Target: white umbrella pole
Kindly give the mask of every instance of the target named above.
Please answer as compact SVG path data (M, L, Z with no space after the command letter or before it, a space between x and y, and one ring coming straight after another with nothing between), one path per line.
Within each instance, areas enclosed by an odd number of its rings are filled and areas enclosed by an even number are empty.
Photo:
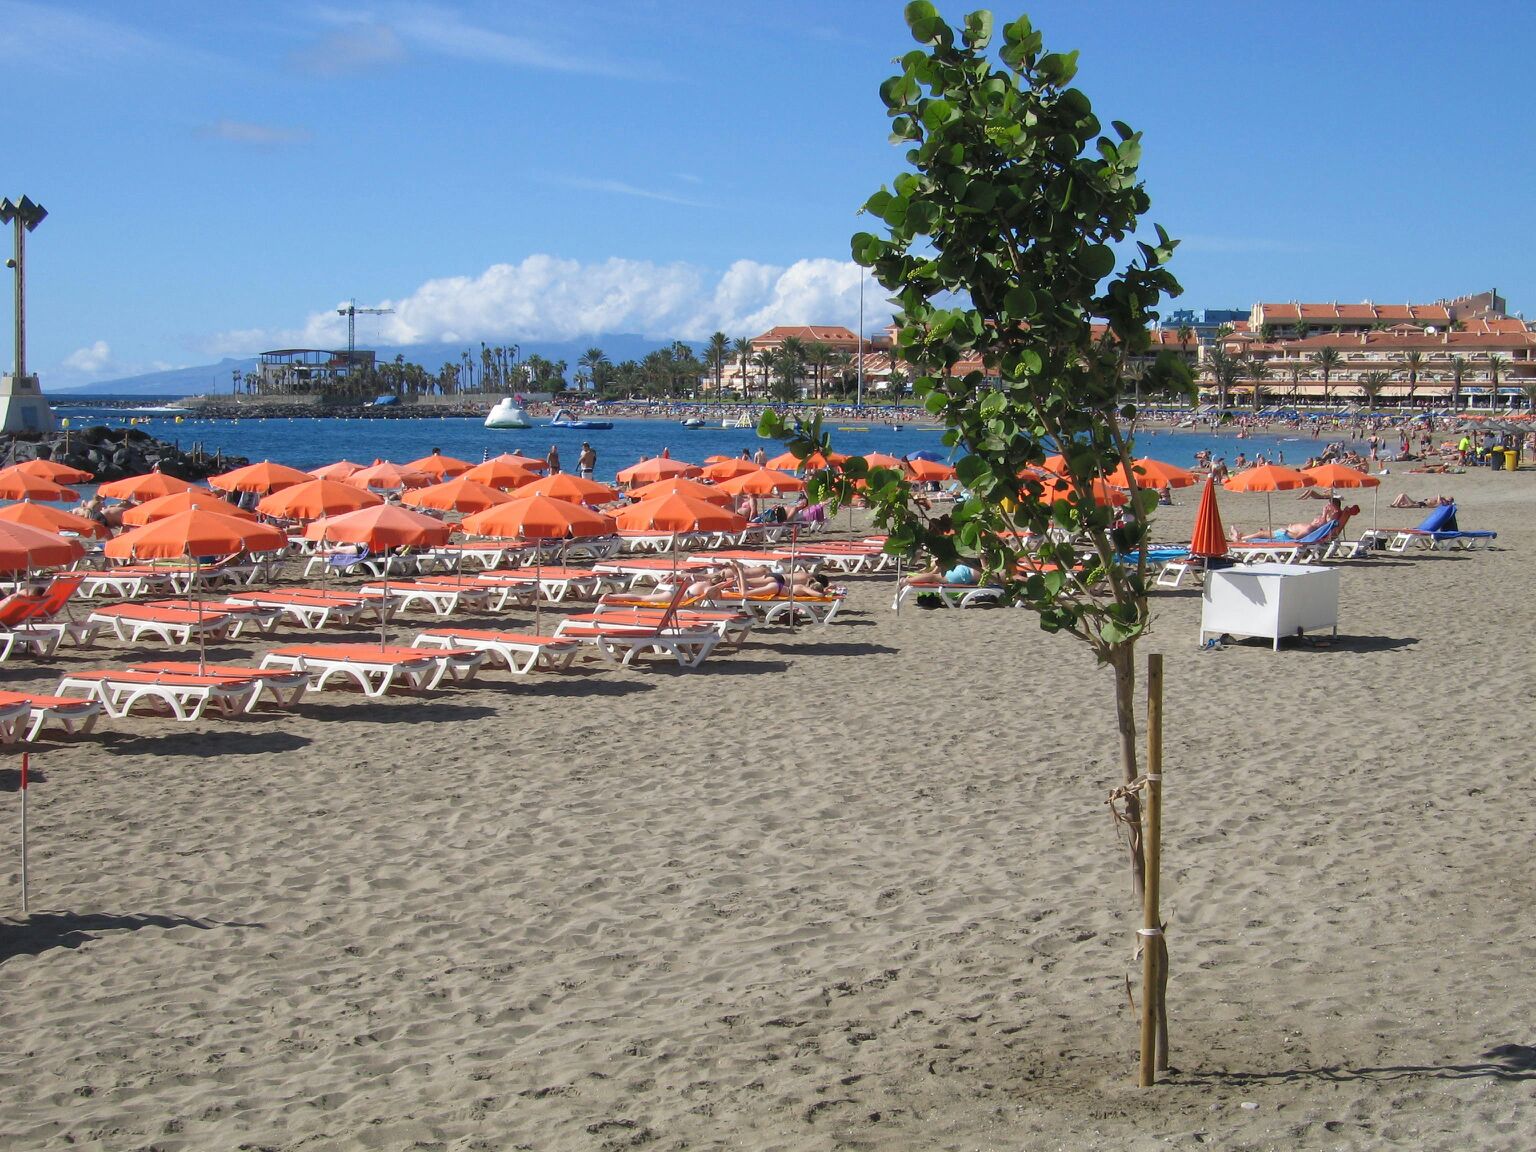
M29 774L29 753L24 751L22 755L20 774L21 812L21 905L23 917L28 916L29 912L28 894L29 882L28 853L28 796Z
M792 633L796 631L796 619L797 611L796 604L795 579L797 568L797 548L798 526L791 526L791 546L790 567L787 577L787 589L789 597L790 617L790 628Z

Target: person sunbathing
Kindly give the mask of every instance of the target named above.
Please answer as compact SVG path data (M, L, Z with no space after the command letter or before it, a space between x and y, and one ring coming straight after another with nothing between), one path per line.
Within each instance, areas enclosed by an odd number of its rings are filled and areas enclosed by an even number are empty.
M1419 500L1411 498L1406 492L1401 492L1391 501L1389 506L1395 508L1425 508L1451 505L1455 503L1454 498L1442 495L1431 499Z
M1235 525L1228 528L1228 540L1235 543L1259 542L1272 540L1291 541L1302 539L1330 522L1339 520L1342 515L1341 501L1336 497L1329 497L1325 509L1310 522L1293 523L1273 532L1263 531L1242 535Z
M931 586L936 584L979 585L981 581L981 573L977 568L964 562L958 562L947 570L942 567L935 557L926 568L912 573L902 579L903 586Z

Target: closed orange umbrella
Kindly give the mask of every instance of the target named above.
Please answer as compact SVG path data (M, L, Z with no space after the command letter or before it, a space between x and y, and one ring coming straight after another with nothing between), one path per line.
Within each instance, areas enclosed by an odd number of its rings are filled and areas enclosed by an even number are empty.
M111 536L111 530L105 525L73 513L60 510L49 505L24 502L0 508L0 521L23 525L52 533L69 533L85 537L103 538Z
M652 500L679 492L712 503L726 505L731 504L731 496L719 485L708 485L682 477L674 477L631 489L628 494L633 501Z
M423 472L441 481L467 472L471 467L471 463L435 451L429 455L407 463L404 468Z
M271 526L201 508L192 508L125 533L105 543L105 554L112 559L170 559L205 556L230 556L245 551L268 551L283 548L288 543L285 534Z
M517 489L532 483L538 479L538 473L526 465L515 462L511 457L494 457L462 473L463 477L502 490Z
M105 498L137 501L141 502L178 492L196 488L193 483L159 472L145 474L105 483L100 486L98 493Z
M1228 545L1217 502L1214 479L1207 478L1197 511L1190 547L1191 555L1208 559L1220 558L1227 555Z
M752 461L738 457L724 457L717 461L708 463L701 470L701 477L716 482L732 479L738 476L760 470L761 466Z
M409 492L402 497L402 503L410 506L465 513L479 512L512 499L507 493L461 475L453 479Z
M79 492L48 479L36 476L12 466L0 471L0 498L19 500L33 500L57 502L78 500Z
M198 508L241 519L254 520L254 515L224 500L212 492L201 489L190 489L150 500L125 510L121 521L127 526L142 526L192 509Z
M518 496L545 496L588 505L600 505L616 499L618 493L608 486L567 473L557 473L543 478L521 489Z
M699 475L701 471L696 465L666 457L657 457L648 459L618 472L616 477L619 483L634 487L674 477L691 477Z
M378 461L373 465L359 470L344 478L344 482L360 487L389 490L396 490L429 486L434 479L424 472L394 464L388 461Z
M386 551L394 548L445 545L451 534L451 528L441 521L418 512L388 504L379 505L312 522L305 530L305 538L336 543L365 544L373 551Z
M36 458L16 465L17 470L65 485L90 482L95 478L93 473L50 460Z
M268 460L264 460L218 475L209 477L208 482L211 487L224 491L255 492L264 494L309 481L312 477L307 472Z
M19 523L0 522L0 572L11 574L26 572L36 568L68 565L81 558L85 551L77 540L66 539L56 534Z
M716 484L716 490L733 495L746 494L756 496L778 495L787 492L805 491L806 482L800 478L779 470L765 468Z
M1160 489L1164 487L1178 488L1194 486L1199 480L1193 472L1172 464L1149 458L1141 458L1133 461L1132 470L1138 487ZM1121 487L1129 487L1123 464L1108 475L1109 483Z
M257 510L265 515L281 519L309 521L356 511L383 503L382 498L375 493L336 480L316 477L304 483L285 488L262 499L257 505Z
M341 460L336 462L309 470L310 477L337 480L343 480L361 470L363 466L357 463L347 460Z

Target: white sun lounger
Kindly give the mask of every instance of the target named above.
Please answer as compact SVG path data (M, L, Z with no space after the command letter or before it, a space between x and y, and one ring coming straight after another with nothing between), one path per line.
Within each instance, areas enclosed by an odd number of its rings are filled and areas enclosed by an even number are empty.
M250 710L261 691L261 684L253 679L238 680L213 676L108 670L70 673L60 680L56 694L84 693L97 699L109 715L118 718L126 716L138 702L147 700L160 703L179 721L196 721L210 705L223 714L233 716Z
M89 696L60 696L37 693L7 691L0 693L0 738L9 743L19 738L33 742L46 724L56 723L68 734L90 732L103 709L99 699Z
M543 636L490 630L468 629L439 629L420 633L413 640L414 646L453 649L470 649L484 653L488 659L505 665L514 674L525 675L537 668L549 671L563 671L568 669L580 647L576 641L548 635Z
M337 677L353 681L368 697L380 698L398 684L416 690L433 690L446 678L457 682L470 680L485 658L484 653L460 649L438 649L391 646L385 647L358 643L353 644L303 645L271 650L262 657L261 668L290 668L310 673L310 690L322 690Z
M555 634L591 645L594 652L606 663L617 666L630 666L640 654L648 652L671 657L684 669L696 669L710 654L721 640L719 633L711 629L658 628L650 624L601 623L566 619L559 624Z
M408 610L423 604L438 616L447 616L465 607L484 609L489 606L491 594L489 590L461 582L449 584L425 581L415 581L407 583L369 584L362 587L361 593L366 596L389 597L397 610Z

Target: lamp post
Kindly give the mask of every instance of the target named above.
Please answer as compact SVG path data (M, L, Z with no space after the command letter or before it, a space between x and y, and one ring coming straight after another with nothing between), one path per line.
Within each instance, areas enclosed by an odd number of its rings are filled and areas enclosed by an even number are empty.
M856 396L856 408L862 409L862 401L864 381L864 347L865 343L864 322L864 293L865 275L861 266L859 272L859 316L858 339Z
M15 359L14 376L18 381L25 378L25 300L24 291L25 235L36 228L49 213L25 195L17 204L6 198L0 201L0 222L9 225L14 224L14 256L6 264L15 271Z
M25 236L36 228L49 214L42 206L24 196L15 204L8 198L0 199L0 223L14 226L14 255L6 264L15 271L14 352L14 372L0 383L0 432L47 433L55 427L54 415L39 391L36 378L27 375L25 341Z

